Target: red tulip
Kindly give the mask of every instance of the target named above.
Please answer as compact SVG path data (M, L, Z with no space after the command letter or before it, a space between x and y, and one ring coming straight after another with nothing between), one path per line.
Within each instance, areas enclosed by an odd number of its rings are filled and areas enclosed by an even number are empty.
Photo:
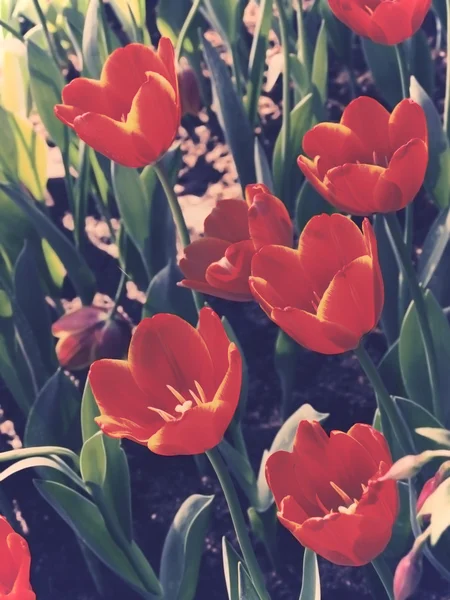
M221 440L235 412L240 394L242 370L240 353L234 343L230 343L219 317L210 308L203 308L200 312L199 324L197 329L175 315L161 314L145 319L138 325L132 338L127 361L103 360L93 363L89 373L89 382L102 415L95 420L106 435L116 438L127 438L144 445L156 453L163 455L199 454L216 446Z
M272 245L263 247L253 258L250 286L256 300L271 319L290 336L300 344L312 350L326 354L338 354L357 347L363 335L372 330L379 320L384 300L384 287L377 254L376 237L367 218L363 223L363 232L348 218L338 214L330 215L325 214L311 218L300 236L298 250Z
M336 17L344 23L357 34L366 37L379 44L393 45L401 43L415 34L421 26L433 0L329 0L329 5Z
M321 195L340 210L356 215L367 215L373 213L388 213L402 209L413 200L423 183L428 163L428 138L426 118L423 109L414 101L407 99L399 103L391 114L376 100L362 96L352 101L344 111L340 123L320 123L307 132L303 139L303 149L310 158L300 155L297 162L305 176Z
M292 246L293 230L289 215L283 203L269 192L268 188L262 184L254 184L246 187L246 203L241 200L227 199L219 201L204 223L205 237L194 242L185 248L184 255L179 264L181 270L186 278L179 285L218 297L238 301L249 301L253 299L248 282L251 269L251 261L256 251L267 244L277 244Z
M55 114L64 123L74 129L78 136L90 146L114 161L128 167L141 167L153 163L169 149L179 128L181 112L177 77L175 72L174 49L169 39L162 37L157 51L142 44L130 44L113 52L105 62L100 79L77 78L64 87L62 94L63 104L55 105Z
M122 358L126 353L131 337L131 324L120 313L116 313L113 319L109 319L109 311L103 308L92 306L78 309L63 316L52 325L52 334L59 339L56 348L56 353L61 366L70 370L79 370L90 366L93 361L103 358Z
M31 560L28 545L24 538L14 531L5 518L0 516L0 598L7 600L35 600L36 596L31 587L30 582L30 568Z
M396 483L392 481L381 482L377 481L388 469L393 462L384 436L369 425L356 424L348 432L332 431L329 438L318 422L300 421L292 452L279 451L269 456L266 465L266 477L278 508L278 516L281 522L296 538L300 543L335 564L353 566L361 566L376 558L386 547L391 537L398 510L398 495Z

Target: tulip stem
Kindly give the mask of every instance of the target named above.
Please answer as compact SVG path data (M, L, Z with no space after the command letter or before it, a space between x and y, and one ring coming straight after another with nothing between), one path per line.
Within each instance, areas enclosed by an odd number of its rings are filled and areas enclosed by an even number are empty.
M385 386L383 381L373 361L361 341L359 347L355 349L355 353L375 392L378 404L387 417L403 454L415 454L412 447L403 423L392 398Z
M450 62L448 59L450 53L449 48L450 50L450 0L446 0L447 20L447 26L446 30L447 34L447 57L446 80L446 88L445 95L444 114L443 116L444 120L444 130L448 138L450 139Z
M421 332L432 394L433 409L434 415L438 420L442 420L442 414L440 398L440 379L436 353L426 305L422 289L417 279L416 273L403 240L401 231L397 217L395 213L383 214L387 228L392 241L399 265L403 270L406 279L408 283L416 311Z
M265 586L264 578L251 544L246 524L235 488L227 467L222 459L218 450L215 448L206 453L221 485L231 516L236 534L246 565L255 588L261 600L271 600Z
M175 62L177 66L179 62L183 49L184 42L187 34L192 23L196 15L201 4L202 0L194 0L186 18L180 31L177 41L175 52Z
M275 193L282 199L285 204L287 203L287 198L285 198L284 189L285 176L287 173L287 166L289 162L290 120L291 116L290 90L289 45L288 25L284 7L282 0L276 0L276 4L279 15L279 19L282 49L283 51L283 86L282 90L283 110L281 136L282 146L281 157L281 163L285 172L278 174L278 181L275 182Z
M380 556L379 556L373 560L372 564L379 578L382 583L387 595L390 600L394 600L393 587L393 575L384 559Z
M402 93L403 98L409 98L410 76L408 67L404 48L402 44L397 44L395 47L396 55L401 83Z
M153 164L153 167L164 191L171 211L182 246L185 248L190 244L190 236L179 201L168 178L168 176L161 162ZM205 303L202 294L196 291L192 291L194 302L198 313Z

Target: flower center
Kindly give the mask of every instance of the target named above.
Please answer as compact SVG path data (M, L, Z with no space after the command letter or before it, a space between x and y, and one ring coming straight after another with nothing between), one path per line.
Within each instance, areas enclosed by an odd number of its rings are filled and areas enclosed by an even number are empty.
M330 485L337 494L339 495L343 502L344 503L340 505L335 509L330 509L326 507L317 494L316 495L316 500L320 509L324 512L325 515L334 513L336 509L340 514L348 514L350 515L355 513L359 503L359 500L355 498L352 499L347 493L334 482L330 481ZM367 490L367 486L361 484L363 494Z
M149 406L148 409L153 411L160 415L162 419L168 422L179 420L183 415L185 413L192 408L194 400L198 406L199 406L207 402L206 394L200 384L196 380L194 383L196 389L196 393L189 388L189 392L191 396L193 400L187 399L178 391L170 385L167 384L166 386L179 403L175 406L174 410L179 416L170 413L164 410L154 407Z

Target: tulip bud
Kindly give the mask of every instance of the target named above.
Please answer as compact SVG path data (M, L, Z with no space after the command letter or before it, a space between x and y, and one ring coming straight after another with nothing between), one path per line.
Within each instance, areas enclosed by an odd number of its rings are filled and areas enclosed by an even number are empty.
M131 337L131 323L120 313L116 312L113 318L109 318L109 311L104 308L92 306L81 308L65 315L53 324L52 329L53 335L59 338L56 348L56 353L61 366L70 370L80 370L87 367L96 360L103 358L122 358L126 353Z
M397 566L394 577L394 596L395 600L408 600L418 587L422 573L422 554L413 548L408 555L402 558Z
M441 466L434 476L427 480L422 489L418 498L416 506L417 513L419 513L426 501L434 492L449 474L450 461L447 461L441 465Z
M197 116L201 109L202 105L197 77L191 68L185 68L178 73L178 80L181 102L182 112L183 116L189 114Z

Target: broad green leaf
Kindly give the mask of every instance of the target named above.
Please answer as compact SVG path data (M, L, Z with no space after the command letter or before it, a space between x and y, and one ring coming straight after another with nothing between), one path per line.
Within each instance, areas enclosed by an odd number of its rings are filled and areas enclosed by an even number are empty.
M422 336L414 303L411 303L403 322L400 335L399 348L400 364L404 383L410 399L432 412L432 394ZM448 367L450 360L450 328L447 319L432 293L428 290L425 294L425 303L438 363L440 396L442 413L448 416L449 410L447 398L450 382L450 371Z
M248 573L243 565L240 561L238 564L238 600L260 600L260 597L256 590L250 577Z
M245 189L245 185L256 182L256 176L254 162L254 135L240 98L238 98L231 80L227 67L213 46L204 38L203 43L205 58L211 74L211 81L213 90L214 102L217 108L219 121L233 156L242 188Z
M148 592L156 594L160 591L156 585L154 589L146 590L143 585L126 555L117 545L107 529L102 515L95 504L77 492L59 483L42 480L35 480L34 483L38 491L43 497L55 510L64 521L71 527L74 532L101 561L114 572L121 577L137 591L144 598L149 598Z
M272 174L267 155L262 144L259 139L255 136L255 162L256 178L256 182L265 184L270 190L273 190L273 185Z
M31 201L27 197L19 188L0 183L0 191L8 195L33 223L34 226L41 237L45 238L59 257L65 268L78 294L85 304L90 304L95 292L95 278L81 255L76 250L67 238L39 208Z
M27 322L39 350L41 360L49 374L54 372L58 367L58 362L56 356L54 339L51 333L51 323L49 306L46 301L40 281L37 266L32 248L27 242L16 263L14 275L15 299ZM30 289L34 291L30 295Z
M159 2L156 8L157 16L157 26L161 34L170 38L175 47L181 30L192 5L192 0L164 0L163 2ZM187 54L191 61L191 57L198 47L198 39L197 32L200 30L205 31L209 26L199 11L198 11L188 31L184 41L183 52Z
M450 202L450 195L449 191L450 183L450 177L448 167L450 163L450 151L448 141L442 127L440 115L432 100L418 82L415 77L412 77L410 88L411 98L417 102L423 109L427 118L429 159L425 182L427 188L435 201L440 208L447 208Z
M292 394L294 389L296 368L297 360L301 351L301 347L288 335L280 329L277 336L275 348L274 359L275 367L281 386L282 397L281 400L281 413L283 420L290 416L292 409Z
M55 457L36 456L34 457L25 458L16 462L4 470L0 474L0 483L4 481L10 476L27 469L51 468L68 477L73 481L78 476L62 461Z
M255 29L250 52L248 70L247 91L245 104L249 120L251 124L255 124L258 113L258 103L261 92L261 90L265 68L269 34L272 20L273 12L272 0L261 0L259 10L259 14Z
M303 565L302 586L299 600L321 600L321 591L320 578L316 554L312 550L305 548L303 560Z
M203 0L203 4L206 10L206 14L214 28L220 35L223 40L231 47L236 42L238 34L241 14L240 12L241 4L240 0Z
M17 370L15 365L13 363L14 356L11 357L10 346L3 332L0 331L0 375L17 404L23 415L27 415L32 403L32 399L26 390Z
M27 65L26 48L25 44L17 39L12 37L3 41L1 46L0 53L2 64L2 78L0 92L0 101L3 108L18 115L24 119L28 116L30 107L29 88L30 83Z
M361 40L364 53L366 60L376 84L377 89L390 106L392 108L398 104L403 98L399 70L395 48L392 46L377 44L364 36Z
M28 447L53 445L64 446L78 452L81 444L81 440L79 420L80 401L79 392L75 386L63 370L59 368L40 391L29 413L24 436L24 445Z
M218 448L230 472L234 476L240 487L247 497L251 505L252 504L257 503L256 494L257 492L255 475L252 467L248 460L225 439L223 439Z
M305 133L311 128L314 118L314 106L313 95L311 92L297 104L291 112L290 127L290 133L287 152L287 158L283 163L283 129L280 131L275 144L272 167L273 168L274 190L275 195L284 201L285 204L293 210L295 206L296 192L300 187L303 180L303 176L297 165L297 156L302 153L302 143Z
M82 50L84 61L84 66L91 77L95 79L99 79L102 71L102 67L108 55L108 49L101 15L102 7L100 0L90 0L87 12L86 13L82 41Z
M111 4L120 22L130 41L149 44L150 40L146 28L146 24L145 20L146 16L145 11L145 3L140 0L111 0Z
M97 405L88 378L86 382L82 398L81 407L81 427L83 444L94 435L99 432L99 428L94 419L101 415Z
M228 600L239 600L238 579L238 565L242 563L242 559L224 536L222 539L222 553L224 573L228 596Z
M54 106L61 102L61 92L65 82L60 72L55 65L50 55L31 41L27 41L27 49L28 65L30 76L30 83L32 96L40 117L51 138L59 148L63 149L67 143L69 132L66 127L54 114Z
M420 427L432 427L441 428L442 424L427 410L418 404L409 399L398 397L394 397L394 401L401 415L403 420L407 426L415 449L419 453L428 450L442 449L442 446L431 441L418 434L416 430Z
M378 366L379 373L388 391L391 395L402 396L407 396L404 386L400 367L399 346L399 342L397 341L390 347L382 358Z
M46 274L47 276L46 281L52 295L61 296L62 288L67 272L61 260L55 251L45 238L41 238L41 245L42 253L45 263L46 271L43 275L45 279Z
M443 534L448 528L450 525L450 478L443 481L438 487L435 492L428 497L421 509L420 514L425 515L430 515L431 519L431 534L430 539L432 546L436 545Z
M211 515L212 503L214 496L205 496L198 494L194 494L184 501L174 518L164 543L161 560L160 579L164 592L164 600L195 600L196 590L198 577L205 536L207 531Z
M323 20L316 42L314 53L311 78L312 83L315 87L319 96L320 106L324 106L327 99L328 79L328 60L327 37L327 30L325 20Z
M1 216L0 223L0 234L1 246L3 247L2 254L6 254L9 263L11 272L13 266L22 250L25 241L31 237L33 231L31 222L19 207L14 202L11 197L0 188L0 212Z
M429 230L422 247L422 251L419 257L418 270L418 276L420 283L424 288L429 287L441 305L445 306L450 303L450 286L445 275L450 264L450 208L442 210L439 214Z
M292 451L295 436L299 423L303 420L316 421L320 422L327 418L329 414L317 412L310 404L304 404L285 421L277 433L271 445L270 451L264 451L260 466L258 477L258 501L256 509L263 512L267 510L274 501L265 477L265 467L267 459L269 455L279 450Z
M411 71L415 78L430 97L434 97L435 87L435 65L432 57L427 35L424 30L420 29L411 39L411 61L410 59Z
M302 184L296 200L295 215L295 220L297 231L301 233L301 232L310 219L314 216L324 213L331 214L336 212L333 206L322 197L306 179Z

